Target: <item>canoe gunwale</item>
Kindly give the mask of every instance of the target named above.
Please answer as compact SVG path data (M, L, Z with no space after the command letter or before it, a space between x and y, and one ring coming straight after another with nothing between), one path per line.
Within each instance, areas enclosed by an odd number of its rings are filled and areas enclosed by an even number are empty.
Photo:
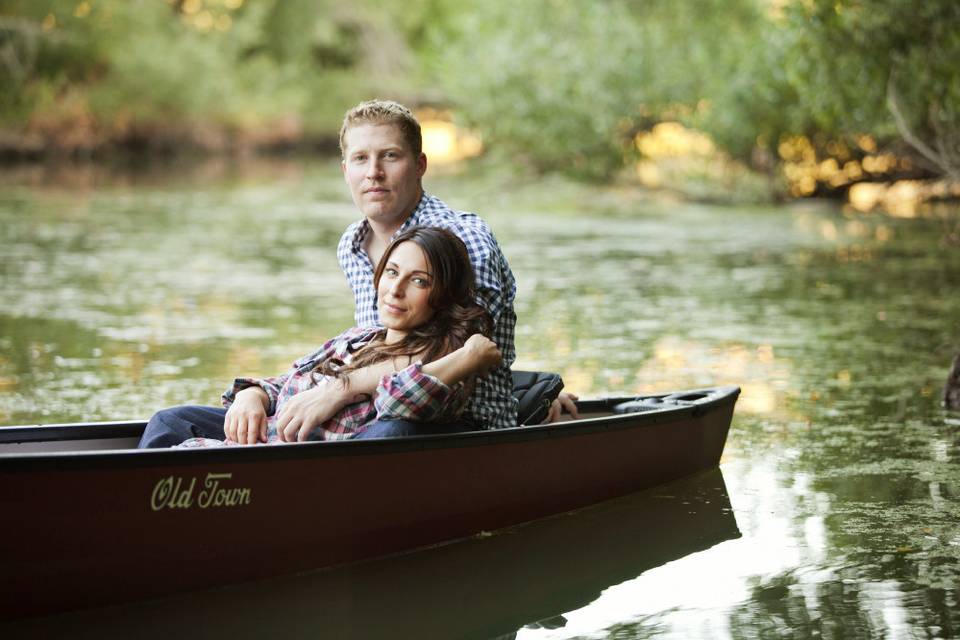
M674 393L639 396L644 398L662 398L705 393L705 398L692 401L682 401L644 412L603 416L543 425L520 426L515 428L373 440L314 441L293 446L249 447L222 447L187 449L120 449L7 453L0 452L0 471L35 470L46 467L59 469L101 467L105 463L112 467L134 467L176 465L208 465L212 463L252 463L269 460L311 459L332 456L378 455L436 449L451 449L580 436L600 432L640 428L702 416L735 403L740 391L739 387L726 386L690 390ZM0 427L0 444L107 438L140 437L145 421L116 421L85 424L66 424ZM609 411L615 404L635 400L638 396L627 396L577 402L580 411Z

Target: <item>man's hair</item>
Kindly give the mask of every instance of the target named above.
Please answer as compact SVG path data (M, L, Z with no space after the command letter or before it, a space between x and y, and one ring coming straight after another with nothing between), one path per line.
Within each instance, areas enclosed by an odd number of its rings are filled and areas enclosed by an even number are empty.
M343 156L346 151L345 142L346 134L350 128L364 124L391 124L399 127L401 134L417 158L422 151L422 137L420 125L410 109L395 101L375 99L361 103L346 112L339 135L340 150Z

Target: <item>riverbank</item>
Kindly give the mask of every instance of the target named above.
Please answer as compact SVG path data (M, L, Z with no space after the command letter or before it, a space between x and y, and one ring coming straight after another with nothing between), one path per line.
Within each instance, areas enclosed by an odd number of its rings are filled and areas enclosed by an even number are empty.
M0 128L0 161L5 164L92 159L109 162L112 158L138 156L142 158L199 155L246 156L256 154L275 154L297 152L337 153L338 137L333 132L317 133L305 131L302 121L292 116L256 128L205 122L175 121L135 121L122 119L106 124L82 113L70 118L35 119L21 129Z
M117 182L149 183L151 175L181 175L190 180L271 173L285 165L296 174L301 162L325 161L339 158L339 141L335 132L309 133L295 117L254 128L206 123L140 122L102 126L87 118L34 123L23 130L0 129L0 182L81 188ZM960 181L947 178L900 179L897 175L876 175L862 181L801 195L790 192L789 165L759 171L714 151L707 153L652 155L627 166L603 185L615 191L633 191L648 199L721 205L747 205L780 204L813 200L839 203L851 213L879 212L897 217L937 217L947 219L946 239L954 244L960 243L960 220L956 220L960 197ZM602 186L558 173L545 174L495 149L484 149L479 136L457 128L446 118L424 121L424 150L430 160L431 175L475 173L517 184L563 183Z

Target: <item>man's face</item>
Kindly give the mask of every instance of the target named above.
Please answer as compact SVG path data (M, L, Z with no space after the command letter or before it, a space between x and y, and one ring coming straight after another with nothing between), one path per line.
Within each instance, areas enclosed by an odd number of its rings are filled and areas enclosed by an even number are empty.
M370 123L353 126L344 134L345 150L342 168L354 202L366 218L376 223L399 227L416 206L421 196L421 179L426 169L426 157L423 153L416 157L403 137L399 128L392 124L380 124Z

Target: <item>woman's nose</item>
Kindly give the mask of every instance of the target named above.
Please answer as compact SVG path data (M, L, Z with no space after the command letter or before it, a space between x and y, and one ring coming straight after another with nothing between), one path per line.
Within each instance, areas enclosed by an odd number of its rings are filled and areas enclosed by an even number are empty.
M392 282L390 286L389 290L392 296L396 298L400 298L404 296L405 290L401 279L397 279Z

